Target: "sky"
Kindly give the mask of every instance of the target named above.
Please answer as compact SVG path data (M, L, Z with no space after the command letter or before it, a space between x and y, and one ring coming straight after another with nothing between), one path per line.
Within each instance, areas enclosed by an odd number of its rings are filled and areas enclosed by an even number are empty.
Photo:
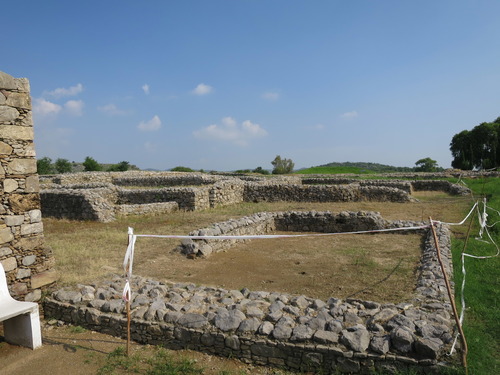
M28 77L31 87L37 157L61 158L79 162L89 155L101 163L127 161L141 168L165 170L178 166L207 170L272 169L271 162L277 155L293 160L296 169L336 162L367 162L413 167L416 161L430 156L442 167L450 168L452 157L448 147L454 134L500 117L500 1L494 0L354 0L147 0L27 1L2 3L2 32L0 70L16 77Z

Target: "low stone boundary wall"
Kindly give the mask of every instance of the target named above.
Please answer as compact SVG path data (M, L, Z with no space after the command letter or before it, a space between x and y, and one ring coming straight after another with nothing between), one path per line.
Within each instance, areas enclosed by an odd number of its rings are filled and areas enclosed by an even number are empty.
M417 180L412 182L412 186L415 191L442 191L448 193L452 195L468 195L471 191L467 187L449 182L450 181L436 180Z
M143 204L123 205L117 205L114 212L118 215L126 216L130 215L157 214L170 213L178 210L179 208L177 202L166 202L162 203Z
M198 186L214 184L222 178L217 176L199 174L161 175L135 175L126 175L123 177L116 177L112 180L115 185L120 186L142 186L161 187L184 186Z
M215 223L211 226L190 232L188 236L246 236L270 234L276 231L331 233L378 230L384 229L401 228L412 226L422 226L423 222L397 221L388 221L383 219L378 212L341 212L337 214L328 211L324 212L310 211L312 212L291 211L289 212L263 212L238 219L233 219L225 222ZM184 239L177 248L178 251L189 256L202 256L206 257L213 253L226 250L238 242L244 242L248 240L232 239L228 240L208 239Z
M443 180L415 180L411 181L401 180L363 180L351 178L340 178L318 177L312 177L310 178L303 178L302 183L306 185L331 185L354 184L358 184L361 186L372 186L383 187L381 186L396 188L404 191L410 194L414 191L442 191L454 195L469 195L471 190L464 186Z
M399 189L404 191L409 194L413 193L412 192L412 185L410 181L404 181L396 180L398 181L382 180L363 180L351 178L340 178L318 177L314 177L310 178L303 178L301 182L305 185L326 185L331 184L335 185L352 184L357 184L361 186L368 186L387 187Z
M247 183L245 187L244 201L249 202L257 202L266 201L270 202L285 201L314 202L337 202L376 201L407 202L411 201L409 194L399 189L384 187L349 185L300 185L278 184L269 184Z
M118 189L117 192L118 196L116 202L117 205L128 204L134 204L157 203L169 202L173 201L177 203L180 209L189 210L201 210L210 208L209 195L209 188L207 187L202 188L180 187L178 188L142 189Z
M50 217L74 220L89 220L94 221L109 222L115 220L115 206L111 203L114 199L111 196L113 192L109 189L101 189L56 189L42 190L40 193L42 213L44 217Z
M314 371L329 374L338 372L363 373L378 371L394 372L410 369L422 373L437 373L453 359L445 356L454 335L450 305L437 259L431 232L427 229L414 299L396 304L351 299L343 300L332 297L325 301L303 296L247 290L228 290L191 284L163 283L138 277L132 279L132 339L138 342L159 345L175 349L186 348L240 359L245 362L304 371ZM99 284L81 285L75 290L59 290L45 300L45 312L47 316L116 336L126 336L126 316L121 298L124 280L118 276L109 281ZM449 230L439 224L436 229L442 254L449 277L452 273Z

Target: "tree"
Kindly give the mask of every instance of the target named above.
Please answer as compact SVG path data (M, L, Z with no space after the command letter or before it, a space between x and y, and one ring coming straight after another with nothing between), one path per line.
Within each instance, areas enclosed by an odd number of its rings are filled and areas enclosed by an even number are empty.
M294 165L293 161L290 159L281 159L280 155L277 155L275 159L271 162L274 168L272 172L274 174L285 174L290 173L293 171Z
M454 135L450 144L450 150L453 156L452 167L466 170L477 169L488 169L500 166L500 116L497 119L489 123L484 122L476 126L471 130L464 130L459 133Z
M67 159L59 158L58 158L54 164L54 166L57 172L61 174L66 173L68 173L72 171L72 165Z
M415 163L416 167L415 166L415 171L422 172L433 172L437 170L438 166L436 161L428 157L419 160Z
M91 157L87 156L85 159L84 163L83 161L84 170L87 171L101 171L102 169L102 167L96 160Z
M269 173L269 171L264 169L260 166L256 168L251 172L256 173L262 174L264 175L268 175Z
M43 157L43 158L37 160L37 171L39 175L49 174L53 174L53 169L52 162L51 158L47 157Z
M108 171L127 171L130 167L130 163L127 161L121 161L120 163L111 165L108 169Z
M178 172L195 172L194 170L188 167L180 166L179 166L172 168L171 171Z

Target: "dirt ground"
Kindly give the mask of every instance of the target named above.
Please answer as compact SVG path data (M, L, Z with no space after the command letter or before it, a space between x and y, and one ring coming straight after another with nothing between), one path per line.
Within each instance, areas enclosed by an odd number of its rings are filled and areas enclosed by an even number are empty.
M245 287L254 290L276 291L297 295L304 295L325 300L332 296L339 298L355 297L380 302L401 302L410 298L416 281L415 270L420 258L421 234L362 234L346 236L295 237L278 239L254 240L238 244L224 252L213 254L207 258L188 259L178 253L170 252L156 257L136 268L140 275L143 271L159 280L167 275L173 280L240 290ZM293 232L279 234L298 234Z
M109 354L120 348L126 351L126 340L91 331L81 331L69 326L58 327L46 326L42 329L43 344L41 348L34 350L9 344L3 341L0 329L0 375L24 375L28 374L47 375L82 375L97 374L109 360ZM232 374L236 375L251 374L261 375L286 374L282 371L244 364L240 361L223 358L187 350L167 351L174 359L186 358L195 362L195 366L203 369L203 374L211 375L220 374ZM148 345L141 345L131 342L130 357L150 358L156 351L155 347ZM134 372L123 372L118 369L115 373L122 374Z

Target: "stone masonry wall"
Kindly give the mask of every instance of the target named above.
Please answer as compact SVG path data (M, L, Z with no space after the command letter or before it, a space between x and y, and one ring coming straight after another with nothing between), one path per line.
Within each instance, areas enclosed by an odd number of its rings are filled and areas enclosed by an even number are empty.
M310 211L312 212L291 211L289 212L262 212L249 216L213 224L211 226L190 232L188 236L219 236L224 235L239 236L265 235L277 231L331 233L375 230L421 225L423 224L405 221L395 221L391 222L384 220L377 212L341 212L337 214L328 211L324 212ZM226 240L212 239L184 239L177 248L178 251L190 257L195 256L201 256L206 257L213 253L227 250L238 242L244 242L248 240L230 239Z
M244 202L256 202L267 201L271 202L282 201L317 202L354 202L366 200L373 201L408 202L412 199L407 192L399 189L382 186L336 185L303 185L246 183L245 188Z
M417 181L358 180L351 178L332 178L324 176L274 176L270 177L248 176L208 175L196 173L129 171L131 172L89 172L63 175L43 176L42 181L42 211L45 216L83 220L112 221L116 214L153 213L159 214L171 211L165 203L174 202L180 210L200 210L245 202L278 201L327 202L379 201L384 202L409 202L414 201L410 194L414 190L439 190L458 195L468 194L469 190L459 185L444 181L423 180Z
M42 217L40 207L39 182L38 178L33 140L34 136L29 81L24 78L14 78L4 72L0 72L0 231L0 261L5 269L11 295L18 299L23 299L29 301L38 301L41 297L42 288L55 281L54 261L50 249L44 246Z

